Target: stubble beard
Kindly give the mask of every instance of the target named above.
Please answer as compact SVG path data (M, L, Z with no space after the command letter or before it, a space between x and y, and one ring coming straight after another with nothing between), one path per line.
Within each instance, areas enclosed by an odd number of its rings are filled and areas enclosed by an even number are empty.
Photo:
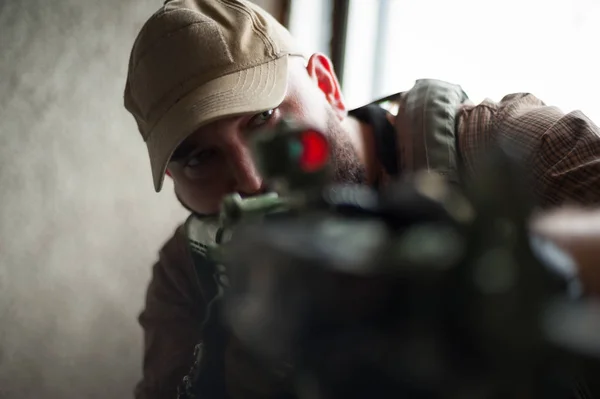
M334 115L331 109L328 121L328 136L331 152L331 158L333 173L333 182L339 184L364 184L366 181L366 168L359 158L353 145L346 131L337 117Z

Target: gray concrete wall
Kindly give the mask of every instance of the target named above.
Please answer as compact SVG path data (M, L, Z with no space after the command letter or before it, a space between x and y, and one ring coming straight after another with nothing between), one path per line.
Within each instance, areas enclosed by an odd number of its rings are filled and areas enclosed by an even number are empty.
M142 306L145 289L158 248L185 216L167 184L163 193L155 194L152 187L146 151L132 119L122 108L122 93L130 46L142 23L161 4L162 0L0 0L0 398L131 398L133 387L140 375L142 336L136 318Z

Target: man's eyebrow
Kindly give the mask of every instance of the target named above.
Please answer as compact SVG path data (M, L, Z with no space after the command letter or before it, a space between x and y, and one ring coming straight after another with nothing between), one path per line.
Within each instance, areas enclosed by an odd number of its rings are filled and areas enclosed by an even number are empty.
M192 145L189 143L184 142L178 146L171 157L170 162L176 161L181 161L189 157L196 148L196 147Z

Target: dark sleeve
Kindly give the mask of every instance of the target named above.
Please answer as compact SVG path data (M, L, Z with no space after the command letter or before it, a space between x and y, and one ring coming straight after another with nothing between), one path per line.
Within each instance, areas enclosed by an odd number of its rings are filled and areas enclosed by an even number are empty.
M588 205L600 203L600 129L579 110L565 114L557 108L548 106L531 94L520 93L506 96L498 104L489 100L477 105L464 106L458 114L458 142L460 154L467 167L476 173L476 161L481 152L499 142L505 142L527 153L531 171L533 186L542 206L553 206L569 204Z
M205 307L196 279L183 233L180 227L160 251L158 262L154 265L151 281L147 290L145 307L139 318L144 334L143 377L136 387L135 392L136 399L172 399L176 397L177 387L188 372L193 362L193 349L200 339L200 329Z

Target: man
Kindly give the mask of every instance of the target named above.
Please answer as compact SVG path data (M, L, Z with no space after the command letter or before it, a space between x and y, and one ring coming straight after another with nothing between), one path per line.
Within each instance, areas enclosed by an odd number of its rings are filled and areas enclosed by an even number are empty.
M397 96L399 110L396 117L376 104L348 111L331 62L320 53L304 58L287 31L268 14L251 3L233 0L173 0L167 2L142 28L132 50L125 92L125 106L135 119L148 148L155 189L160 190L166 173L173 179L176 196L187 209L199 215L214 215L224 194L235 192L248 196L262 192L265 188L246 145L248 138L260 128L274 125L285 116L325 133L331 143L336 180L340 182L361 183L379 187L394 175L424 168L457 180L457 168L463 164L469 173L477 173L477 160L488 149L501 142L528 151L535 192L544 208L568 203L593 204L600 199L600 130L579 111L565 115L529 94L513 94L496 103L487 101L479 105L470 104L459 86L433 80L418 81L412 89ZM206 299L193 271L184 234L181 227L162 249L154 269L140 321L145 333L144 375L136 390L137 398L174 398L178 384L190 367L194 345L200 340L199 328L205 313ZM236 368L247 359L232 348L227 355L228 387L231 397L264 397L286 389L269 376L251 367Z

